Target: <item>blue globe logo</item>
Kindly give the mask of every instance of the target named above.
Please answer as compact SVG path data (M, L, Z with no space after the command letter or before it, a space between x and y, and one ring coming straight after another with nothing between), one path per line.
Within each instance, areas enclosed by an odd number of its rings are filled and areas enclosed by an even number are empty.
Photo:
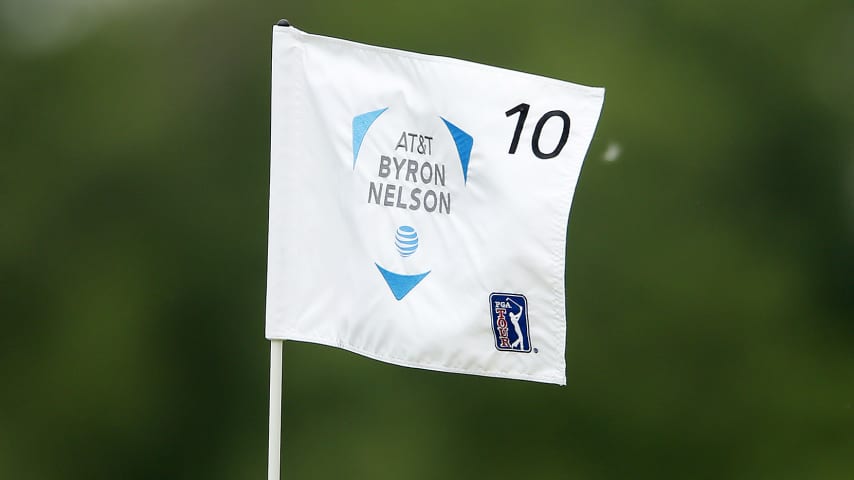
M418 237L417 233L413 227L404 225L398 228L395 235L395 244L399 253L403 257L407 257L415 253L418 247Z

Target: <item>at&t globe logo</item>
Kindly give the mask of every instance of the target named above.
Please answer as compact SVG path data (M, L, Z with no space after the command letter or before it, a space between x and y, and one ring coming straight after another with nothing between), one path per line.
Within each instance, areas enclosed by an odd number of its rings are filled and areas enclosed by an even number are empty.
M395 244L399 253L403 257L408 257L414 253L418 247L418 235L414 228L410 226L402 226L397 229L395 236Z

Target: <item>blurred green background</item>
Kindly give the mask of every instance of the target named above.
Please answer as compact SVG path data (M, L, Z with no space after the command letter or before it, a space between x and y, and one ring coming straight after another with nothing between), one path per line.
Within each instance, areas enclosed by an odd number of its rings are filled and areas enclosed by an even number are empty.
M282 16L309 32L426 53L451 56L608 88L605 107L579 183L568 233L567 286L567 387L405 369L318 345L286 343L284 361L283 478L353 479L524 478L547 479L854 479L854 212L854 5L848 0L683 2L676 1L381 2L377 1L231 2L114 0L0 0L0 414L0 479L266 479L269 347L264 335L271 25ZM525 418L525 424L505 428L508 411Z

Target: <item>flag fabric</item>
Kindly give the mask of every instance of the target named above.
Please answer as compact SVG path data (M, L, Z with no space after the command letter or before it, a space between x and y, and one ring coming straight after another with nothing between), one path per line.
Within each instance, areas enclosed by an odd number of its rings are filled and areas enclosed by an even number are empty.
M595 131L605 90L459 60L389 49L304 33L293 27L273 27L270 199L266 338L313 342L343 348L381 361L424 369L565 384L566 305L564 277L567 221L582 162Z

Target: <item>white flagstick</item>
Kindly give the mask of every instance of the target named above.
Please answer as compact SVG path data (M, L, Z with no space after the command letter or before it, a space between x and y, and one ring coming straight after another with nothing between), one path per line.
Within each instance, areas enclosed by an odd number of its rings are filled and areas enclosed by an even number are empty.
M268 480L280 480L281 425L282 368L283 341L273 339L271 343L270 389L269 437L268 468ZM281 19L275 25L288 28L291 24L285 19Z
M282 373L282 362L283 340L271 340L270 394L269 435L268 480L280 480L281 420Z

